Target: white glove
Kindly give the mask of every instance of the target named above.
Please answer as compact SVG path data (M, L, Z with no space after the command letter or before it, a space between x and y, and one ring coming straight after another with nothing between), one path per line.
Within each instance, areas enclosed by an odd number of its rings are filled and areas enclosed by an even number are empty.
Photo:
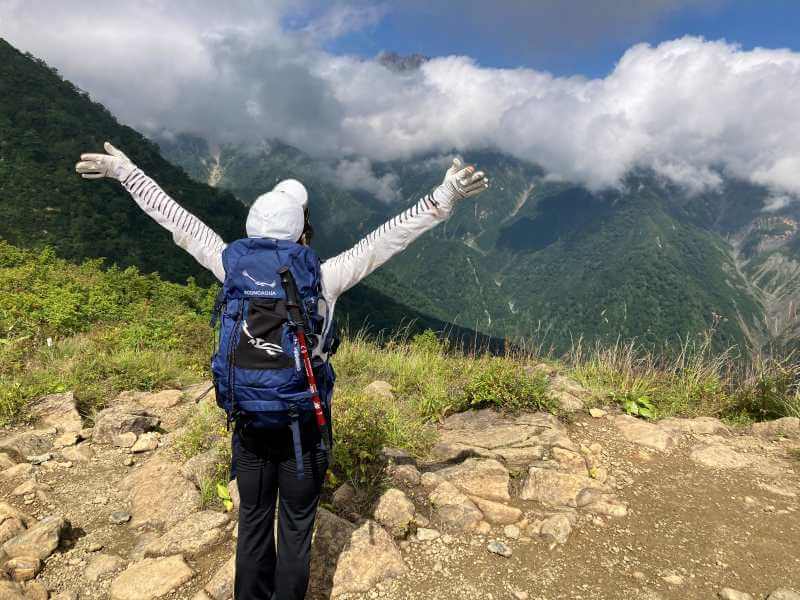
M87 153L81 155L81 161L76 164L75 170L85 179L97 179L105 177L110 177L120 181L125 180L128 176L136 167L124 153L117 149L108 142L105 142L104 148L108 154L101 154Z
M485 190L489 187L489 181L483 171L477 171L473 165L464 166L460 158L455 158L451 166L446 173L443 183L433 191L433 196L435 201L449 210L458 201L478 194Z

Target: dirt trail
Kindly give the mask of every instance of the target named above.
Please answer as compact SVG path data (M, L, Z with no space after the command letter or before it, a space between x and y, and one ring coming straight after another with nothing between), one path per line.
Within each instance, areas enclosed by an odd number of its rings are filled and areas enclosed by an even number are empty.
M508 463L548 440L536 460L528 459L519 470L509 467L511 495L505 504L519 510L529 522L563 509L543 510L536 501L520 499L530 464L553 472L548 456L579 456L587 448L594 448L592 478L599 467L609 476L604 492L628 514L614 517L581 509L564 509L573 521L571 532L563 545L524 529L511 539L502 524L463 529L441 522L421 484L400 486L413 501L425 527L437 529L442 535L429 541L417 541L415 534L388 544L406 566L406 573L377 583L364 593L345 593L341 598L427 599L666 599L713 598L726 586L764 598L779 587L800 590L800 439L755 436L748 432L726 432L720 424L705 434L655 425L638 437L640 424L611 413L596 419L581 411L566 426L545 415L530 415L516 421L490 421L507 440L501 443L477 421L472 433L481 447L454 458L464 448L465 432L443 430L441 451L451 453L444 464L418 463L420 470L440 474L478 451L477 465ZM50 514L61 514L72 524L36 579L53 595L69 592L61 598L109 598L111 586L124 569L141 561L143 544L161 536L168 526L139 527L109 520L114 512L134 512L125 478L165 459L181 465L173 449L176 435L197 405L186 401L161 411L170 429L163 429L158 449L134 454L127 448L92 441L82 442L88 461L66 460L59 449L49 450L53 457L20 476L0 477L1 499L38 519ZM234 553L233 520L220 527L221 535L208 549L183 556L193 574L189 580L173 586L165 597L174 599L225 600L231 577L223 578L218 597L204 590ZM88 575L89 567L100 553L121 557L120 563L93 581ZM487 543L501 540L512 552L508 558L487 552ZM38 492L13 495L28 480L44 485ZM4 439L33 427L4 431ZM38 430L43 437L55 438L55 430ZM529 427L529 439L520 438L521 427ZM488 491L494 484L491 472L485 484ZM337 560L323 568L335 569Z
M500 527L488 535L455 536L425 544L426 549L404 552L411 567L408 574L387 584L377 597L443 599L463 598L598 599L666 599L715 598L723 587L735 588L761 598L781 587L800 589L800 460L789 455L800 443L787 440L771 442L748 437L727 438L724 443L768 459L772 468L766 474L754 469L712 469L692 461L689 453L701 437L687 436L669 454L650 451L625 440L609 420L586 417L568 427L570 438L584 444L600 443L612 473L620 483L617 492L629 509L627 518L611 519L583 517L566 543L551 550L544 540L505 540ZM488 553L486 547L489 540L502 539L514 552L510 559ZM683 580L675 585L664 580L675 575ZM373 593L357 597L373 598Z

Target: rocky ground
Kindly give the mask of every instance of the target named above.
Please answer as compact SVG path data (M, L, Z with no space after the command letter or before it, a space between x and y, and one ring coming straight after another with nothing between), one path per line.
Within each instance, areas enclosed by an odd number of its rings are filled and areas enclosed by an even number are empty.
M439 441L427 457L417 458L386 448L388 488L367 514L360 514L358 493L346 485L335 491L329 509L320 509L315 537L310 598L454 599L697 598L800 600L800 559L800 419L786 419L733 431L714 418L670 419L653 424L605 410L582 408L590 393L564 378L553 374L553 389L570 418L563 421L543 413L503 416L488 410L454 415L441 424ZM35 424L5 431L0 440L0 530L0 599L77 598L226 600L232 593L235 514L202 506L199 485L217 462L212 452L183 462L174 445L205 386L150 394L123 394L90 421L77 413L71 393L44 398L34 409ZM387 385L377 384L384 396L391 395Z

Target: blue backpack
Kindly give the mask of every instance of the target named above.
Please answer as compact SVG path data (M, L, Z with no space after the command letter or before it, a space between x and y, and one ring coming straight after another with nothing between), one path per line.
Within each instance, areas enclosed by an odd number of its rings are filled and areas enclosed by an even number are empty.
M269 431L289 427L292 431L298 477L303 478L303 467L300 426L315 419L309 384L301 359L299 345L287 307L287 297L278 271L288 268L295 281L310 352L320 342L328 355L335 353L336 339L332 334L323 339L324 316L319 314L319 301L321 293L321 271L319 258L311 248L296 243L262 238L247 238L230 243L223 252L222 258L226 277L212 316L212 327L220 320L218 348L212 358L211 367L218 405L227 412L229 426L232 421L244 428ZM330 424L330 403L335 376L328 360L313 366L324 411Z

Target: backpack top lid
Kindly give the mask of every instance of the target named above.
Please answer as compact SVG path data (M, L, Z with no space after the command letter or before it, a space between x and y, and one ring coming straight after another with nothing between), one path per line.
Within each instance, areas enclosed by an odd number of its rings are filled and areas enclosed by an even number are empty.
M289 268L295 280L300 298L319 297L321 282L320 260L314 250L309 247L294 242L264 238L246 238L230 243L223 252L222 258L226 276L222 291L226 298L267 299L286 299L278 271L283 267Z

